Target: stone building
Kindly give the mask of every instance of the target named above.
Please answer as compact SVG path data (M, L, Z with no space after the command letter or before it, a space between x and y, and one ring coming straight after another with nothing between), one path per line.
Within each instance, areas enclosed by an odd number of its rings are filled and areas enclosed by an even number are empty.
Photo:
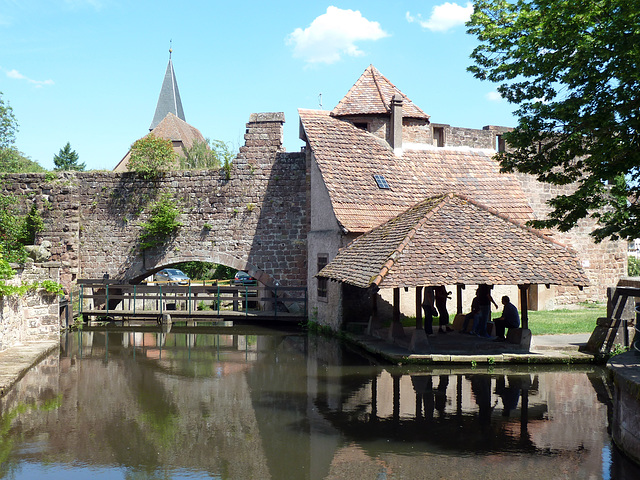
M305 148L309 181L308 284L311 314L322 323L339 326L344 318L359 308L356 299L361 293L347 283L337 283L315 276L343 248L360 235L395 217L426 198L449 193L463 195L517 223L544 216L548 209L545 201L560 192L558 188L542 184L525 175L503 174L493 157L496 150L506 148L502 136L508 128L488 126L480 130L454 127L436 123L373 66L369 66L333 111L299 110L301 139L306 142ZM533 286L529 290L529 307L535 309L590 300L604 301L606 287L614 284L626 271L626 245L622 242L603 242L596 245L587 234L591 231L589 222L584 222L566 235L550 232L555 240L575 249L590 285L582 291L575 287ZM511 293L515 286L503 285L497 294ZM415 307L412 299L406 303L411 314Z

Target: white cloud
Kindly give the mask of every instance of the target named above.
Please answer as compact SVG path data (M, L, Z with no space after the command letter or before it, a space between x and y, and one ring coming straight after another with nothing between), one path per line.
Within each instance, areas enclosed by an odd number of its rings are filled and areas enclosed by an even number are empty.
M470 16L473 12L473 6L471 2L467 2L465 6L461 6L455 3L444 2L446 3L433 7L431 14L428 20L423 20L421 15L413 16L407 11L406 18L409 23L418 22L424 28L436 32L445 32L457 26L465 24L470 18Z
M18 71L13 69L6 72L6 77L17 80L22 80L26 81L31 84L33 84L36 88L40 88L45 85L52 85L55 83L50 79L42 81L40 80L34 80L25 76Z
M503 99L499 92L495 91L491 91L485 95L485 98L490 101L497 102L501 102Z
M302 59L310 64L321 63L331 64L341 59L342 55L359 56L365 54L357 47L356 42L370 40L377 40L388 36L378 22L370 21L363 17L360 11L344 10L329 5L326 12L314 19L312 23L305 29L297 28L288 36L286 41L288 45L293 45L293 56Z

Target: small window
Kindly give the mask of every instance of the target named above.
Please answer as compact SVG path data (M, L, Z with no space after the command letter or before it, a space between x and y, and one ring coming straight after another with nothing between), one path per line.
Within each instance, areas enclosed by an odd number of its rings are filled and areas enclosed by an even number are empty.
M444 147L445 143L444 138L444 128L442 127L433 127L433 145L437 147Z
M497 135L496 138L496 150L499 152L505 152L506 148L505 140L504 139L502 135Z
M353 125L357 128L363 130L368 131L368 123L364 122L354 122Z
M386 180L383 175L373 175L374 178L377 184L380 189L390 189L390 186Z
M327 298L327 291L328 279L326 278L318 277L317 294L318 298ZM319 254L317 258L317 272L319 272L327 265L328 261L328 254Z

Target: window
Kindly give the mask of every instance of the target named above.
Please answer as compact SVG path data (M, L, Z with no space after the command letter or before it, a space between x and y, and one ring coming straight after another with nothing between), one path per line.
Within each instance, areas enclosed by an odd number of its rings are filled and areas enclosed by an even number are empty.
M390 186L386 180L383 175L373 175L374 178L377 184L380 189L390 189Z
M499 152L505 152L506 146L505 141L502 135L496 135L496 150Z
M444 147L445 144L444 139L444 128L442 127L433 127L433 145L437 147Z
M317 288L317 294L318 298L322 298L327 299L327 291L328 279L326 278L318 277L317 279L318 283ZM317 272L318 272L327 265L328 261L328 254L318 254L317 261Z
M368 123L364 122L354 122L353 125L357 128L363 130L368 131Z

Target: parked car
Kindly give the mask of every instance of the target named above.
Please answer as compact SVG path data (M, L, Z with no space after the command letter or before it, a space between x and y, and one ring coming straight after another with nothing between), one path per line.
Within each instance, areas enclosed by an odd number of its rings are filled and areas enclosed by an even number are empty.
M178 269L168 269L164 269L159 271L154 275L154 279L156 282L160 282L164 284L179 285L189 285L190 279L185 273Z
M256 279L252 277L247 273L243 271L239 271L235 274L234 279L234 284L239 285L255 285L256 283Z

